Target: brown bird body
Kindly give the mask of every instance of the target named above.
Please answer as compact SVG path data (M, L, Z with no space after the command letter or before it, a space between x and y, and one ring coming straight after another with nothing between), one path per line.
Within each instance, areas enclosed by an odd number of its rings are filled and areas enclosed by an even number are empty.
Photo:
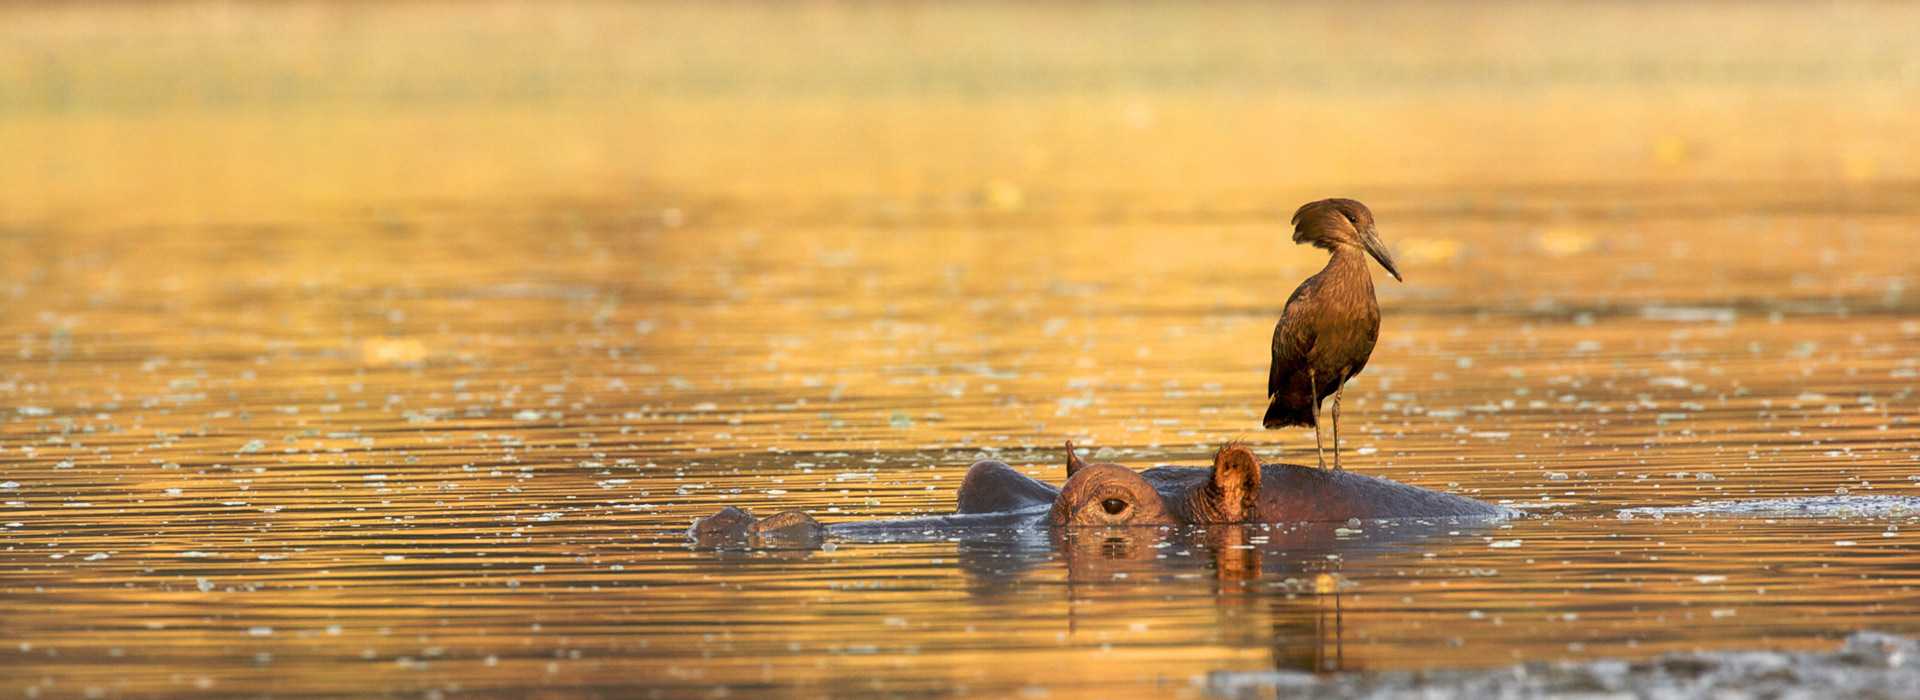
M1311 425L1315 429L1316 449L1321 451L1320 466L1326 467L1317 418L1322 400L1334 396L1333 417L1335 468L1340 468L1338 430L1341 391L1344 383L1364 370L1377 341L1381 317L1366 256L1370 255L1397 280L1401 279L1389 253L1378 237L1371 212L1360 202L1348 199L1329 199L1306 203L1293 215L1294 242L1314 245L1331 252L1327 266L1301 284L1290 296L1274 331L1268 383L1269 404L1262 422L1266 429Z

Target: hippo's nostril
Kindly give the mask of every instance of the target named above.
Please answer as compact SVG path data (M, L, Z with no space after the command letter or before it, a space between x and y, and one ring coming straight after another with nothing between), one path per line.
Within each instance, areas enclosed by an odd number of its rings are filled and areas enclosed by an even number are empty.
M1110 498L1102 501L1101 505L1104 511L1111 515L1117 515L1127 509L1128 505L1124 500L1116 498Z

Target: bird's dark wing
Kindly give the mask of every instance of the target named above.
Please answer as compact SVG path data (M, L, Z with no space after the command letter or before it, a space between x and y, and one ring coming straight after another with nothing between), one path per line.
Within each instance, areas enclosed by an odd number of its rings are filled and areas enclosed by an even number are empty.
M1270 365L1268 388L1269 401L1281 393L1293 374L1297 373L1306 363L1315 341L1315 332L1312 324L1307 322L1305 310L1313 305L1315 280L1310 278L1293 292L1275 329L1272 342L1272 361Z
M1376 346L1379 332L1378 326L1374 325L1370 330L1365 341L1366 351L1358 355L1353 364L1342 379L1350 379L1360 374L1367 364L1373 348Z

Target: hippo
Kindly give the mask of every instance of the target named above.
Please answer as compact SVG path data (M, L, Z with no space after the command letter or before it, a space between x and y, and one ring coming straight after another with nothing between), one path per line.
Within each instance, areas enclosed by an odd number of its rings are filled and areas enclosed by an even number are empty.
M1212 469L1157 466L1139 473L1118 464L1085 464L1068 442L1068 478L1053 505L1048 521L1057 526L1082 526L1334 522L1407 518L1479 517L1488 518L1511 516L1513 510L1456 495L1423 489L1383 478L1289 464L1262 464L1246 446L1230 443L1216 452Z
M1240 523L1320 523L1409 518L1506 518L1516 511L1461 496L1414 487L1383 478L1289 464L1262 464L1245 445L1227 444L1216 453L1211 468L1156 467L1140 472L1112 463L1086 464L1067 442L1068 479L1060 489L1020 473L1005 463L989 460L974 463L961 482L955 514L824 526L803 511L789 510L761 519L733 506L695 522L688 535L705 546L811 547L830 534L864 539L889 533L986 527L1028 529L1051 527L1217 525Z

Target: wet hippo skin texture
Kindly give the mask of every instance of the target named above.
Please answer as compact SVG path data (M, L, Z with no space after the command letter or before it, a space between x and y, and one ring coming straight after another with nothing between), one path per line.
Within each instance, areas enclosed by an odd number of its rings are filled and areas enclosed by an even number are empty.
M1059 493L1058 489L1020 473L1004 463L990 460L975 463L968 471L957 496L957 513L979 513L1008 512L1052 503Z
M1378 519L1485 516L1492 517L1511 515L1510 509L1452 494L1433 491L1377 477L1289 464L1263 464L1260 492L1252 522L1338 522L1356 518L1364 520ZM1165 499L1172 501L1205 486L1210 474L1210 469L1185 467L1154 467L1140 473Z
M1511 510L1456 495L1427 490L1376 477L1284 464L1260 465L1255 455L1243 445L1230 444L1216 452L1213 468L1158 467L1138 473L1116 464L1085 464L1067 443L1069 479L1054 504L1049 520L1056 526L1097 525L1147 525L1312 522L1337 522L1356 519L1459 517L1497 517L1511 514Z

